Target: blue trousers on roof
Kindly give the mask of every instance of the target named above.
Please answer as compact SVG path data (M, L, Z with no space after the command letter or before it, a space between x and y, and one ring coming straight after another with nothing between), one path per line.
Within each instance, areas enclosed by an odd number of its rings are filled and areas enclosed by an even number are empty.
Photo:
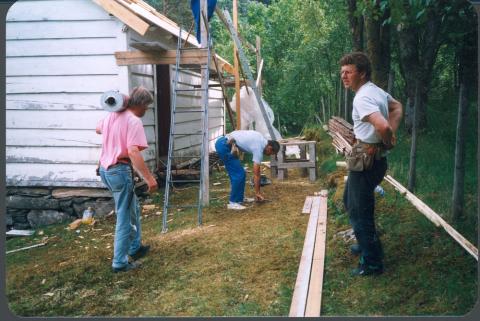
M230 202L234 202L239 203L243 202L244 198L244 194L246 175L244 168L243 168L239 159L234 157L231 153L231 146L227 144L228 139L224 136L218 138L215 144L216 151L222 161L223 161L230 180L231 185Z

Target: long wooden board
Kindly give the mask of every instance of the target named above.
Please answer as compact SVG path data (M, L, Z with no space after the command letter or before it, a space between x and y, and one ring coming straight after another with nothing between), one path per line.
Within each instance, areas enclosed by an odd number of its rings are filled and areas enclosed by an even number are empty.
M323 282L326 243L327 221L327 202L328 192L322 189L320 199L320 204L315 243L310 282L307 301L305 315L305 317L320 317L322 296Z
M424 215L436 225L441 227L458 243L469 253L478 261L478 249L466 239L444 220L441 216L436 213L429 207L412 193L409 191L391 176L387 175L384 179L394 186L400 193L404 194L407 199Z
M291 304L289 315L291 317L303 317L305 312L309 286L315 241L315 237L319 212L320 202L320 197L313 197L313 201L308 224L300 263Z
M302 210L302 214L309 214L311 210L313 199L313 197L311 196L307 196L305 200L305 202Z

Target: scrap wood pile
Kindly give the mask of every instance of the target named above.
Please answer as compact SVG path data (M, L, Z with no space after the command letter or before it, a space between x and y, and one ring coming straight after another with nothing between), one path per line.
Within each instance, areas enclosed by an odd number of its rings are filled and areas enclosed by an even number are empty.
M194 179L198 178L200 174L201 161L199 157L194 157L186 161L172 165L172 176L177 177L190 177ZM220 171L219 166L223 165L222 161L216 152L210 152L209 155L209 169L211 170L215 168ZM163 166L157 169L157 173L160 178L164 180L166 175L166 164L163 164Z
M328 131L329 135L333 138L332 144L340 154L350 153L355 140L355 137L353 131L353 126L345 120L340 117L333 116L328 123Z

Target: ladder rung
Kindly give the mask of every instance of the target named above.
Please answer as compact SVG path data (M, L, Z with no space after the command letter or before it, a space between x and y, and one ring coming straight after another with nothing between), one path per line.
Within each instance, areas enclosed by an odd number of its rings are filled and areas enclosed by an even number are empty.
M207 50L210 48L206 47L199 47L201 48L193 47L190 47L186 48L180 48L181 51L196 50Z
M190 156L172 156L172 159L180 158L184 159L182 158L199 158L202 156L200 155L192 155Z
M167 205L167 208L197 208L200 206L198 205L176 205L178 206L172 205Z
M190 89L175 89L175 91L179 92L183 92L196 91L205 90L205 88L194 88Z
M207 69L206 65L204 64L199 64L199 67L179 67L178 70L180 71L197 70Z
M184 113L199 112L205 112L202 110L183 110L179 111L175 110L174 113Z
M199 180L171 180L168 182L173 183L198 183L201 181Z
M184 135L182 136L195 135L203 135L203 133L199 132L197 133L173 133L174 136L180 136Z

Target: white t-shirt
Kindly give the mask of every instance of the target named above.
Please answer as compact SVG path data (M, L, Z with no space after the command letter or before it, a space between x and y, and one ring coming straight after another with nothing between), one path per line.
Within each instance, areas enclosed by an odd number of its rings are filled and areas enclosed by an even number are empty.
M353 106L352 117L355 137L360 140L367 143L377 143L381 142L381 138L377 136L374 126L370 123L362 120L365 117L375 112L380 112L388 121L388 102L392 100L392 96L371 82L369 81L362 85L356 93L353 102Z
M253 155L253 159L254 163L261 164L263 157L263 152L268 142L261 133L253 130L237 130L225 135L229 139L234 138L237 145L241 151L250 153Z

